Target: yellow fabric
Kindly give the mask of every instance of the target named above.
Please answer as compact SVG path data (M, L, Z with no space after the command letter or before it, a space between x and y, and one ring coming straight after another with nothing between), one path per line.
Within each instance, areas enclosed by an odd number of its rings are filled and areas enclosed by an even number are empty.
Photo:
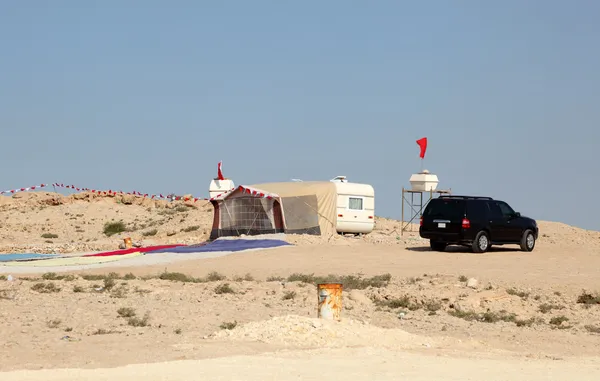
M291 198L304 196L315 195L317 199L318 206L319 224L322 236L329 236L336 233L337 207L337 190L335 184L329 181L308 181L306 182L292 182L270 183L252 185L249 187L256 188L271 193L275 193L282 199L282 203L284 210L288 209L285 205L286 198Z
M129 258L132 258L143 255L139 252L135 252L129 254L100 257L68 257L36 260L30 261L14 261L1 263L0 266L36 267L68 266L83 265L97 264L117 261Z

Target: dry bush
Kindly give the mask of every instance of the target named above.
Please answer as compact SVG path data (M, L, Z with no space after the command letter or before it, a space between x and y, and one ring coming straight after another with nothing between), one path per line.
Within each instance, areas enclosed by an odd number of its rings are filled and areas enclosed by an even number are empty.
M210 273L203 279L208 282L212 282L225 280L227 279L225 275L224 275L214 271Z
M54 319L47 322L46 324L48 327L49 328L58 328L62 322L62 321L58 319Z
M122 307L118 309L117 312L120 318L121 317L128 318L133 317L137 314L136 313L134 309L129 307Z
M108 222L104 225L103 232L106 236L110 236L124 232L127 230L124 222L120 221L116 222Z
M578 304L591 305L596 305L600 304L600 295L596 293L597 294L594 294L588 293L584 291L578 298L577 301Z
M232 321L234 322L223 322L220 326L221 329L227 330L231 330L235 328L238 324L237 321Z
M238 276L234 277L234 281L238 282L247 281L253 281L256 279L249 273L248 273L243 276Z
M342 283L344 290L360 289L358 290L366 289L370 287L377 288L382 288L387 286L391 279L391 275L387 274L379 275L368 278L363 278L359 275L343 275L343 276L331 274L327 276L316 276L313 274L304 274L294 273L288 277L287 281L290 282L298 282L297 281L310 284L337 283Z
M512 313L508 313L505 311L495 312L489 311L482 313L478 313L471 311L464 311L452 310L447 312L452 316L465 320L470 321L475 321L489 323L494 323L502 321L507 322L517 322L516 314Z
M545 314L553 310L561 310L565 308L564 306L554 304L544 303L539 306L539 311Z
M294 291L286 291L282 297L282 300L290 300L295 298L296 296L296 292Z
M113 298L126 298L129 290L127 286L128 285L123 284L119 286L119 287L112 289L110 296Z
M236 292L230 287L229 283L225 283L216 287L214 291L217 294L233 294Z
M101 328L92 333L92 335L104 335L118 333L117 331L102 329L104 328Z
M61 288L56 286L54 283L37 283L31 287L32 290L41 293L57 293L61 291Z
M528 298L530 294L527 292L518 290L514 288L511 288L506 290L509 295L512 295L517 296L523 299L527 299Z
M143 318L134 317L130 317L128 321L128 325L135 327L145 327L149 325L149 321L150 315L147 311Z

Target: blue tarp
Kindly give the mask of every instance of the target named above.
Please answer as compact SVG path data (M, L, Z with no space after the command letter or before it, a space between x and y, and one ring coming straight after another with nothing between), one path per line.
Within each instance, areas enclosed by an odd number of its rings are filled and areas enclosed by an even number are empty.
M271 248L290 245L289 243L282 240L266 239L242 239L232 240L229 239L225 240L217 240L203 245L178 247L147 252L146 254L167 253L190 253L213 252L233 252L251 249Z
M37 259L52 258L57 257L60 255L52 254L47 254L25 253L15 253L13 254L0 254L0 262L6 262L18 260L28 260Z

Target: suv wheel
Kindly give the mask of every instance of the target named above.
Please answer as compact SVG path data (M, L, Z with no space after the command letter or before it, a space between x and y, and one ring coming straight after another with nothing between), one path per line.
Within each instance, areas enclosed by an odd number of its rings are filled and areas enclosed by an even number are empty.
M522 251L530 252L534 250L535 244L535 237L532 231L530 230L526 230L523 234L520 245Z
M430 240L430 246L432 250L437 251L445 251L447 244L443 242L438 242Z
M484 231L480 231L476 236L474 241L473 242L472 246L472 250L477 253L483 253L489 250L490 246L491 246L488 234Z

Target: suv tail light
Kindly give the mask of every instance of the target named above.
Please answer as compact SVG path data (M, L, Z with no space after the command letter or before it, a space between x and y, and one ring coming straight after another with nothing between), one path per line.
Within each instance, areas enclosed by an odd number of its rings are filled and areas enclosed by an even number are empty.
M469 219L465 218L463 218L462 223L462 227L463 229L467 229L470 228L470 223Z
M420 216L420 226L423 226L423 216Z

